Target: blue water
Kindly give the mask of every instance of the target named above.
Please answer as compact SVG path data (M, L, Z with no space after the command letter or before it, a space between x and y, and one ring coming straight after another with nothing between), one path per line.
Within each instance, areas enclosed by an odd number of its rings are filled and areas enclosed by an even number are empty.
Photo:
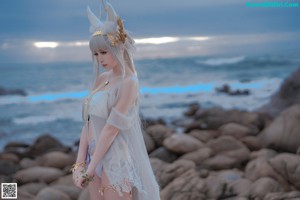
M182 112L186 109L189 103L198 102L204 107L219 106L227 109L236 108L247 110L252 110L268 102L270 95L274 93L285 78L300 66L300 55L296 54L289 54L250 56L239 55L231 57L198 57L136 60L136 68L139 74L140 88L142 94L141 105L141 114L146 118L155 118L162 117L169 122L173 119L182 116ZM38 64L0 64L0 87L7 89L21 89L26 92L27 96L12 95L0 96L0 149L9 141L21 141L31 144L37 136L47 133L59 138L65 145L72 145L79 137L82 125L81 116L81 107L82 99L87 93L87 88L92 71L90 63L61 63ZM249 89L251 93L249 96L230 96L216 92L215 88L223 85L224 83L229 84L232 89Z

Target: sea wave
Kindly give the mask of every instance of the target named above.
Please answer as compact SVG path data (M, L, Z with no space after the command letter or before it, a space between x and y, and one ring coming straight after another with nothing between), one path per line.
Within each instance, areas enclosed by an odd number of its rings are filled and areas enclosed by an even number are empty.
M244 60L245 60L246 57L244 56L239 56L237 57L220 58L211 58L204 60L197 60L196 62L200 64L204 64L212 66L217 66L227 64L235 64L240 62Z

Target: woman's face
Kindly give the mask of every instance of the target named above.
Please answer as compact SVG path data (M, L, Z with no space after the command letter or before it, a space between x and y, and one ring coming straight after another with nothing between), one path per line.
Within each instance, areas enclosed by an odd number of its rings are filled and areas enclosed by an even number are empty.
M105 68L108 70L112 69L118 66L118 62L115 60L113 56L109 51L105 50L99 50L92 53L95 55L98 62L100 64Z

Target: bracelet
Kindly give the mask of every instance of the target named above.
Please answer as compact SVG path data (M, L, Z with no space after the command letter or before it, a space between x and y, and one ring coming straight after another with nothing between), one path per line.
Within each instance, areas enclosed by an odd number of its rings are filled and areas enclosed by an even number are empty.
M86 163L84 162L79 162L74 164L73 164L71 169L70 170L70 171L75 172L76 169L80 166L84 167Z
M82 175L82 177L86 180L83 182L83 186L85 186L90 182L94 180L94 176L91 177L87 174L85 169L83 169L82 171L81 169Z

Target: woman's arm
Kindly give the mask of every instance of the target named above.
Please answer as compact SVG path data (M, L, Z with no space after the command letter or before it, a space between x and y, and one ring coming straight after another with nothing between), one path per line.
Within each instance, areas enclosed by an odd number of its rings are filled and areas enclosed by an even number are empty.
M76 163L81 162L85 162L88 146L87 135L87 134L85 130L85 127L82 128L82 129L80 141L79 146L77 158Z
M119 132L120 129L128 127L128 124L133 123L127 119L125 119L131 105L133 105L138 93L138 88L136 80L130 79L126 79L121 87L121 93L119 97L108 118L106 124L102 130L101 134L96 144L96 147L89 166L86 173L90 176L93 175L97 164L102 160L105 154L113 142L113 141Z

